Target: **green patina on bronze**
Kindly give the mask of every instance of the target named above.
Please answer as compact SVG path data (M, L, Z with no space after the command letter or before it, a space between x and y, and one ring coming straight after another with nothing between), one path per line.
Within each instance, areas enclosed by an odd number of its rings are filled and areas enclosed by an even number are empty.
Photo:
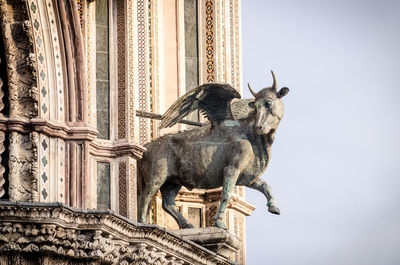
M146 145L147 150L138 165L140 177L139 213L139 222L146 223L151 200L159 189L162 195L162 208L176 220L180 228L190 228L194 227L181 215L175 203L175 198L183 185L190 190L194 188L209 189L223 187L219 207L214 217L214 226L226 229L223 219L227 205L232 195L235 185L242 185L262 192L267 199L268 212L279 214L279 210L276 206L269 185L259 177L267 167L271 152L271 148L278 125L283 116L284 110L281 98L287 94L290 89L283 87L278 91L275 75L272 71L274 81L272 86L263 89L256 93L248 86L255 99L240 99L240 94L228 84L205 84L190 91L179 99L171 106L163 117L161 127L171 127L195 110L199 110L210 120L210 124L195 129L163 136Z

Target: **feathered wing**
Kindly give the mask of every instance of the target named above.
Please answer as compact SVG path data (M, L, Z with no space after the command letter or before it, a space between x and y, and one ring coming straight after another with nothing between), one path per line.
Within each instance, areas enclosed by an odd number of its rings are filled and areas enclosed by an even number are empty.
M161 128L171 127L177 123L193 111L197 109L210 120L213 125L227 119L232 119L232 118L229 106L232 99L241 97L239 93L232 87L228 84L222 84L208 83L193 89L177 100L165 113L161 122Z

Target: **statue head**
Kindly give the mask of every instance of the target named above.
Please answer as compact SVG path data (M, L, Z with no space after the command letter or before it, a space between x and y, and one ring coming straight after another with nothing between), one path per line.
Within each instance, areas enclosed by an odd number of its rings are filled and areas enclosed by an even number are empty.
M271 71L273 78L273 83L271 87L264 88L257 93L248 85L249 90L255 98L249 105L256 110L255 119L255 127L256 133L260 135L267 134L272 130L276 130L278 126L280 121L283 117L284 111L284 107L281 98L288 94L289 90L287 87L282 87L278 92L278 88L277 81L275 75L273 71Z

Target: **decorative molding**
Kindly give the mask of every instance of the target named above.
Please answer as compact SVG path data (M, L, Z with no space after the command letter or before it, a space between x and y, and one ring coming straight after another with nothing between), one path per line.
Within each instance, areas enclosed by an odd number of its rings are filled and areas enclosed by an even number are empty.
M142 146L138 144L134 143L127 142L119 143L114 143L107 141L97 140L90 143L90 154L96 156L102 157L113 158L124 156L130 156L136 159L141 159L146 149Z
M78 11L78 6L76 0L71 0L69 1L62 1L58 2L61 28L62 35L64 42L63 46L66 58L72 58L72 60L66 60L66 70L68 74L67 82L68 84L68 93L69 115L67 120L73 122L87 122L88 118L88 113L87 76L86 58L84 51L83 36L81 28L81 24Z
M85 126L87 124L79 123L69 123L71 126L64 124L58 123L43 119L39 118L26 119L22 118L12 118L0 117L0 130L5 131L14 131L22 133L28 133L34 131L42 133L50 137L57 137L66 140L86 140L93 141L96 137L98 133L95 129Z
M0 256L10 253L40 253L40 256L50 258L54 255L62 260L67 260L73 264L78 264L78 261L90 262L97 261L103 264L157 264L161 265L200 264L215 264L224 265L233 264L224 257L169 232L154 225L144 225L132 222L121 216L108 211L84 210L77 210L58 203L22 203L0 202Z

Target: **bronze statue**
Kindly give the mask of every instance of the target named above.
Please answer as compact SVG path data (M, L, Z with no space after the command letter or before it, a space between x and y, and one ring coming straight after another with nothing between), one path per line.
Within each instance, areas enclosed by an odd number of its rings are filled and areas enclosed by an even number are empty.
M268 184L259 178L266 168L271 154L271 148L278 125L284 114L283 104L281 98L287 94L290 89L283 87L278 91L276 77L272 71L273 85L263 89L257 93L248 87L255 98L246 100L241 98L239 93L228 84L205 84L190 91L175 102L164 115L160 127L171 127L197 108L209 119L210 124L202 127L173 134L165 135L146 145L147 150L138 165L140 180L139 186L140 192L138 209L139 213L139 222L146 223L151 201L156 192L160 189L162 196L162 208L176 220L180 228L194 228L191 224L182 216L175 204L175 198L183 185L190 190L194 188L209 189L223 187L220 205L214 217L215 226L226 229L223 219L227 204L231 198L235 185L243 185L262 192L267 199L268 211L274 214L280 214Z

